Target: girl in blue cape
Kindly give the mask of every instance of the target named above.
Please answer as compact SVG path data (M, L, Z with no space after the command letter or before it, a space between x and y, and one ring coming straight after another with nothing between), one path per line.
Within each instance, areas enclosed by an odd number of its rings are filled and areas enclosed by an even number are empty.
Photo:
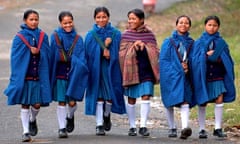
M93 25L93 29L89 31L86 35L85 40L85 44L87 63L89 71L89 79L86 94L85 101L86 99L85 107L86 105L85 112L88 115L96 115L96 135L105 135L105 131L109 131L111 128L111 124L110 115L111 111L115 113L121 114L125 114L125 107L123 95L122 78L119 64L118 55L121 34L119 30L111 26L111 23L109 23L109 19L110 15L108 9L105 7L97 7L94 12L94 17L96 24Z
M191 21L189 17L185 15L177 17L176 24L176 30L172 32L172 36L164 40L161 48L160 55L159 65L160 69L160 79L161 97L164 105L166 109L167 118L170 130L169 131L169 137L177 137L177 131L176 127L174 123L174 107L180 107L181 119L182 129L180 138L186 139L191 136L192 130L188 127L190 106L191 107L193 106L192 97L192 92L190 75L190 71L188 65L188 61L190 54L194 41L189 35L189 30L191 26Z
M199 39L197 39L194 45L191 65L193 70L194 95L196 102L199 106L198 118L201 131L205 131L205 108L208 102L215 102L215 111L214 109L215 117L215 128L213 132L214 136L222 137L226 137L227 135L223 133L221 126L222 121L223 105L224 102L233 102L235 99L234 71L234 64L229 51L228 45L220 35L218 31L220 26L220 19L216 16L208 16L205 20L205 32L201 35Z
M55 30L51 36L52 64L52 78L53 96L53 100L58 102L57 111L57 115L59 126L59 138L67 138L68 134L66 133L71 133L74 129L74 114L77 108L76 100L81 101L83 97L87 81L86 76L87 78L87 70L84 49L83 41L82 37L78 35L74 27L73 16L71 12L67 11L62 11L59 16L60 27ZM68 107L65 106L68 104Z
M23 128L23 132L22 141L27 142L31 141L31 136L35 136L37 134L38 130L36 119L37 114L38 115L41 105L48 105L51 101L51 91L49 74L50 74L49 70L50 68L49 63L50 55L50 50L49 46L48 37L45 33L38 28L39 20L39 14L34 10L26 10L23 17L24 24L21 25L21 29L18 33L13 40L11 51L11 72L9 86L5 89L4 93L8 98L8 105L12 105L21 104L21 119Z

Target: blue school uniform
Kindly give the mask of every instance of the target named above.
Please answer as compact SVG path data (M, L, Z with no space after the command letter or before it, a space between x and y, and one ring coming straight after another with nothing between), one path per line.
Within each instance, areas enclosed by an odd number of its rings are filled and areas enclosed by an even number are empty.
M77 100L81 101L83 99L84 93L86 87L87 77L88 70L87 70L85 58L83 41L82 37L77 37L76 43L75 44L71 50L71 48L73 44L77 34L75 30L74 29L70 32L66 32L63 28L59 27L54 32L51 36L51 45L52 55L51 59L52 63L52 75L51 79L53 90L54 88L53 95L53 100L61 102L68 102L71 100ZM63 51L68 55L63 55L62 51ZM57 41L56 36L57 36L59 40L59 44ZM69 53L72 52L71 54Z
M181 62L185 60L188 61L190 52L194 41L193 40L189 35L189 33L187 33L183 35L178 35L177 31L173 31L172 36L164 40L164 41L161 47L159 64L160 70L160 82L161 98L165 107L179 106L184 102L188 102L191 108L194 104L194 103L192 99L192 95L191 80L189 74L185 74L184 70L182 66Z
M120 39L121 35L119 30L113 28L109 22L105 27L101 28L94 24L93 29L89 31L86 35L85 42L86 55L89 72L89 79L86 94L85 101L86 99L85 108L85 113L89 115L96 115L96 104L98 99L101 98L105 100L112 100L112 112L122 114L126 112L123 94L122 80L119 62L118 58L118 54L120 43ZM108 47L110 52L110 59L108 60L103 57L103 51L100 45L97 41L93 35L93 30L97 34L100 39L104 42L107 37L113 37L110 46Z
M223 102L231 102L235 100L236 94L234 82L234 63L230 55L228 45L223 39L218 32L214 34L210 35L206 32L204 32L199 39L197 39L194 45L193 50L191 62L191 66L194 71L192 73L194 89L194 100L200 105L212 101L217 98L219 94L223 93ZM214 42L214 54L211 56L207 56L206 53L209 49L212 42ZM219 65L219 61L220 63L222 65Z
M17 104L32 105L38 103L44 105L48 105L51 101L51 94L50 77L49 79L50 70L49 72L50 67L49 63L50 57L50 49L48 39L48 35L44 34L43 42L40 48L40 54L35 57L36 55L31 54L29 47L21 40L19 36L15 36L13 40L11 51L11 61L10 59L11 67L11 72L9 86L5 89L4 93L8 98L8 104L13 105ZM41 30L39 28L33 29L28 28L26 24L21 25L22 30L18 32L25 37L28 42L31 46L37 47L40 34Z

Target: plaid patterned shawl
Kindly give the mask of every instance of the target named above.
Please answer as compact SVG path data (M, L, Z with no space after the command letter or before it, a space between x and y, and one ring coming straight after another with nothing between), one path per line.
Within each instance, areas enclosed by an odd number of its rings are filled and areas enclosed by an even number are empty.
M159 83L159 67L158 63L159 55L159 50L157 47L157 43L154 35L151 30L144 25L135 30L135 31L130 30L126 30L122 35L120 46L119 56L120 64L121 69L123 78L123 86L128 86L132 85L137 84L140 82L139 77L137 61L136 55L136 51L133 45L135 41L140 40L144 42L152 69L155 79L155 83Z

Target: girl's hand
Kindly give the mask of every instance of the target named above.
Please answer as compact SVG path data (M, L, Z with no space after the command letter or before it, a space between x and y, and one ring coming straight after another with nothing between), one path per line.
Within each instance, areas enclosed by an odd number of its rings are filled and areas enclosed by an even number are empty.
M35 47L31 47L30 50L32 54L38 54L40 50L39 49Z
M110 43L111 45L112 39L109 37L108 36L105 40L105 46L108 47L109 47Z
M209 56L213 55L214 51L215 50L210 50L208 51L207 52L208 57Z
M185 62L183 62L181 63L184 70L185 74L188 72L188 64Z
M137 52L140 48L141 52L144 48L144 46L145 44L140 40L138 40L134 42L134 46Z
M110 59L110 51L109 50L105 48L103 51L103 55L106 59Z

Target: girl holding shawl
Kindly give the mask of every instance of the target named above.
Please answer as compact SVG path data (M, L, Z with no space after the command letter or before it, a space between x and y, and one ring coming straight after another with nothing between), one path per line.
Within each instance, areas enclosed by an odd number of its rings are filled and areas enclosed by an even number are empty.
M11 66L11 72L9 86L5 89L4 93L8 98L8 105L12 105L21 104L21 118L23 130L22 142L27 142L31 141L31 136L37 135L38 131L37 122L36 118L39 112L41 105L48 105L51 101L51 91L49 73L50 75L49 68L50 50L49 46L48 37L45 33L38 28L39 20L39 13L31 9L24 12L23 18L24 24L21 25L21 29L15 37L14 37L11 50L11 58L10 62Z
M81 101L84 94L84 84L88 81L84 79L87 75L87 71L85 59L83 40L81 36L78 35L74 27L73 16L71 12L67 11L62 11L59 16L60 27L55 30L51 36L52 63L52 76L53 96L53 100L58 102L57 111L57 115L59 126L59 138L66 138L68 137L67 133L71 133L74 129L74 114L77 108L76 99ZM65 106L68 104L68 107Z
M224 137L228 136L223 132L221 125L222 121L223 105L224 102L233 102L235 99L234 71L234 64L230 54L228 46L224 39L220 35L218 31L220 26L220 19L216 16L208 16L205 20L205 32L201 35L199 39L197 39L194 45L193 51L192 62L192 69L194 70L193 74L194 94L196 101L199 106L198 113L198 117L200 129L205 130L205 108L208 102L215 102L215 107L214 111L215 115L215 128L213 132L213 136Z
M109 131L111 128L111 124L110 113L112 112L120 114L125 114L125 105L123 95L122 79L121 74L119 63L118 54L120 42L121 35L120 31L113 27L109 21L110 15L108 9L105 7L97 7L94 12L94 19L96 23L94 24L92 29L86 35L85 40L85 44L87 63L89 71L89 79L86 94L85 101L86 99L85 107L86 105L85 111L87 115L96 115L96 135L105 135L105 131Z
M161 47L159 64L160 70L160 76L161 96L163 103L165 107L168 122L169 126L169 133L168 137L177 137L177 131L174 120L174 107L180 107L181 117L182 129L180 138L187 139L192 134L192 130L188 127L190 106L192 108L192 93L188 64L189 55L193 45L194 40L190 36L188 32L191 26L191 21L189 17L185 15L177 17L176 24L176 30L174 30L171 37L165 39Z
M149 136L150 134L146 126L148 116L150 109L150 99L153 95L154 88L154 84L159 83L159 68L158 64L159 50L157 47L157 43L154 35L152 32L144 23L145 16L143 11L139 9L133 9L127 13L128 19L128 27L126 31L122 35L120 48L119 55L121 70L122 71L123 83L125 90L124 94L128 97L127 112L130 125L130 128L128 132L128 136L137 136L137 131L135 121L135 106L137 98L142 98L141 105L141 120L140 125L139 134L143 136Z

